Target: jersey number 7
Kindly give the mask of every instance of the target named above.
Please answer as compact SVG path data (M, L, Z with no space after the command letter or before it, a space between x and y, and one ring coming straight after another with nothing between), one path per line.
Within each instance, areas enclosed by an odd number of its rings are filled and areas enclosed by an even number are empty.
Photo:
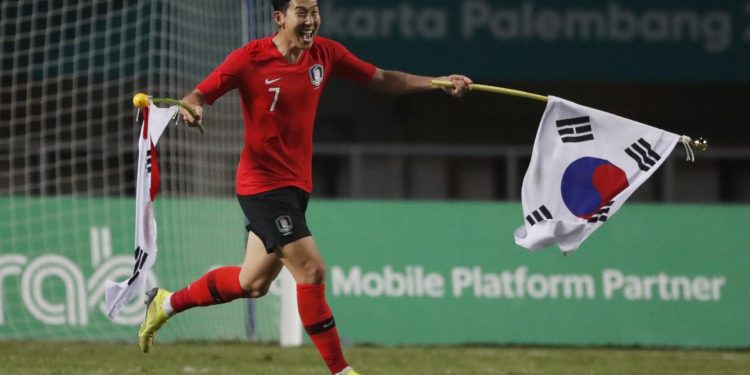
M270 112L273 112L275 109L280 93L280 87L271 87L267 90L270 92L274 92L274 99L272 103L270 108Z

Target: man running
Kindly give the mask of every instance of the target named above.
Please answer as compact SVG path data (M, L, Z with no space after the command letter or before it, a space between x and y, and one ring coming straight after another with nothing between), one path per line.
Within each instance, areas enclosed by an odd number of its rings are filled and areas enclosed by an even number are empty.
M244 119L244 143L237 171L236 190L240 206L249 223L245 257L241 267L223 267L213 270L174 294L158 287L148 292L147 313L139 331L139 343L143 352L150 351L156 331L172 316L193 307L224 303L240 298L257 298L266 294L283 266L287 267L296 281L299 313L304 327L332 374L356 374L344 359L333 315L325 299L325 263L306 223L305 214L312 187L312 159L313 125L320 96L330 77L339 77L363 84L375 91L394 94L424 92L435 89L431 83L432 77L418 76L396 71L383 70L359 59L337 42L317 35L321 21L317 0L273 0L274 18L279 32L271 37L255 40L234 51L188 95L183 100L194 108L198 115L195 119L183 109L182 116L191 126L202 117L204 105L213 103L227 91L239 89ZM450 75L439 79L451 81L455 87L444 90L457 98L465 95L472 80L460 75Z

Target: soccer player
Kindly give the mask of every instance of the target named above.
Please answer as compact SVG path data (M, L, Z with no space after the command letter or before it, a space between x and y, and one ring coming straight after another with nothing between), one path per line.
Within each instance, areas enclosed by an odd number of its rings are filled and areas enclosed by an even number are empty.
M305 214L312 186L311 162L314 118L322 91L331 76L355 81L379 92L397 94L434 90L430 77L380 69L359 59L337 42L316 35L321 22L317 0L273 0L274 18L279 30L274 36L252 41L233 52L189 94L183 100L195 108L197 119L183 110L183 119L191 126L203 116L203 105L213 103L227 91L239 89L244 120L244 142L236 177L236 191L241 208L249 223L245 257L241 267L223 267L213 270L174 294L158 287L148 292L147 313L139 331L139 344L143 352L149 352L155 334L171 316L196 306L205 306L229 302L238 298L255 298L264 296L284 265L296 280L299 313L304 327L332 374L355 374L343 356L339 338L331 310L326 302L324 285L325 263L306 223ZM456 97L465 95L472 80L462 75L452 75L439 78L451 81L455 87L443 90Z

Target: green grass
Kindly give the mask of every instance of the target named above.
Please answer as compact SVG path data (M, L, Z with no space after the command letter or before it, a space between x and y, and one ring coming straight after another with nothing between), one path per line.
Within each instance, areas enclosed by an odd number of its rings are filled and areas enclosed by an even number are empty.
M344 349L348 359L361 374L629 374L750 374L750 351L649 350L637 349L543 348L490 347L351 347ZM149 355L141 354L136 344L0 341L0 374L322 374L327 374L324 364L313 347L282 349L274 346L240 343L198 343L157 345Z

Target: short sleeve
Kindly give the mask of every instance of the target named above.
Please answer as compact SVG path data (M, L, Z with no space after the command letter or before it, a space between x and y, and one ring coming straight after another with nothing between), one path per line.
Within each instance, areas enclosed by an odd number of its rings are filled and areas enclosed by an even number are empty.
M240 81L241 72L248 60L244 48L239 48L228 55L224 61L216 68L200 83L196 87L203 95L208 104L212 104L220 97L232 89L237 88Z
M376 70L375 66L358 58L341 44L331 40L331 44L334 51L334 64L332 74L337 77L347 79L358 83L365 84L371 80Z

